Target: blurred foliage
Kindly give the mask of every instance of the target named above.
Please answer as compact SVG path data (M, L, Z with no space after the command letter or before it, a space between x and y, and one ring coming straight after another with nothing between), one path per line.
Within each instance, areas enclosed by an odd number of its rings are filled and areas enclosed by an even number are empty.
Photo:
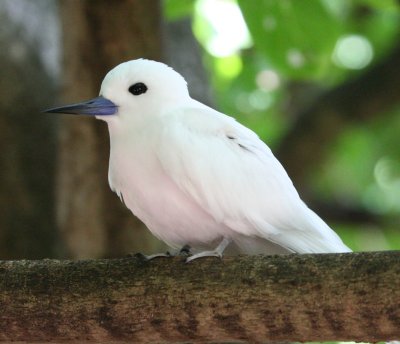
M204 63L208 69L219 110L230 114L255 131L272 147L276 146L293 123L293 115L313 101L320 94L364 72L388 53L397 42L400 29L400 5L394 0L231 0L165 0L165 15L168 20L176 20L184 16L191 16L195 35L204 49ZM329 154L318 171L313 171L310 180L310 187L321 200L347 204L379 216L379 225L338 223L332 225L346 242L355 250L384 249L400 249L399 221L400 211L400 106L389 113L378 114L375 120L363 123L357 123L345 129L338 140L332 143Z

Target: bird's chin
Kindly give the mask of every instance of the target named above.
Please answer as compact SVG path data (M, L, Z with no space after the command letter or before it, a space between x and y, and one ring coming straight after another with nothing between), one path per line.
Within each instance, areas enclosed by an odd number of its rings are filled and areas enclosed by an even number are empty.
M112 115L113 116L107 115L96 115L95 118L99 120L105 121L106 122L110 122L114 116Z

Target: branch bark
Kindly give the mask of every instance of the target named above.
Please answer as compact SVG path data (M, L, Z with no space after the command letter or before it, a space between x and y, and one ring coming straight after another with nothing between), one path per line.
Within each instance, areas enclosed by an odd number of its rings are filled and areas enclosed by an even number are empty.
M225 257L221 260L210 258L184 264L181 258L160 259L148 262L138 258L107 260L63 261L54 260L32 261L0 261L0 340L29 341L53 341L138 342L279 341L321 341L346 340L370 342L400 339L400 251L342 254Z

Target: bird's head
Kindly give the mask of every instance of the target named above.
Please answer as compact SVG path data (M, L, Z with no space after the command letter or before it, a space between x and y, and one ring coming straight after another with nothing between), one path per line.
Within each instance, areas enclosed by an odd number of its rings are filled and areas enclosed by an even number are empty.
M139 59L122 63L110 71L105 77L102 83L99 97L80 103L49 109L44 112L89 115L95 116L98 118L107 121L117 117L121 119L155 113L159 113L163 109L174 103L186 100L189 96L186 82L182 76L167 65L159 62L143 59Z

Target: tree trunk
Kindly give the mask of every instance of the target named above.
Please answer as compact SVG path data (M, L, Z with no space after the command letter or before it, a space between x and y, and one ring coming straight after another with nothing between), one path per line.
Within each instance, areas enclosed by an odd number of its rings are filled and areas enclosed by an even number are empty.
M184 18L163 24L163 44L166 63L175 69L184 77L188 84L191 97L209 106L214 107L214 99L209 84L209 79L202 60L202 53L201 48L192 31L192 23L191 18Z
M58 183L58 224L67 245L67 255L74 258L116 256L140 248L145 251L153 251L157 249L151 236L141 223L122 205L109 189L107 181L109 146L106 125L91 118L78 118L64 117L61 123ZM66 0L61 2L61 12L63 28L64 63L63 98L66 103L76 102L97 96L101 82L107 72L116 65L127 60L143 57L157 59L161 57L161 43L160 39L161 21L160 5L158 0L140 1L128 0L112 1L100 0L95 2L88 0ZM140 235L140 241L136 239Z
M56 87L41 59L39 45L33 38L26 35L18 23L6 14L6 5L3 1L0 5L0 64L1 68L0 89L0 251L0 259L41 258L55 255L54 248L56 244L53 187L55 168L54 160L56 152L55 119L40 113L50 99L54 97ZM24 7L35 8L35 3L30 7L21 2L14 2L15 9L23 11ZM54 8L40 12L44 16L53 16Z
M0 340L65 342L90 341L100 343L111 342L209 342L244 341L256 342L267 341L354 341L373 342L400 339L400 252L373 252L365 253L270 256L250 256L200 259L186 265L180 257L147 261L139 257L111 260L73 261L0 261Z

